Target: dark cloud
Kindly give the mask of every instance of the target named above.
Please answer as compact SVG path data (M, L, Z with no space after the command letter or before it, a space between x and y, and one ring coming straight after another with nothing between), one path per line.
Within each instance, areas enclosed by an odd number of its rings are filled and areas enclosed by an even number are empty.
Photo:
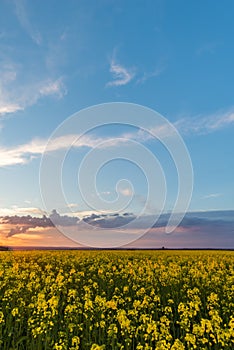
M157 247L161 245L171 247L217 247L234 248L234 209L227 211L218 211L190 212L186 214L177 229L170 235L165 235L165 228L167 225L170 217L170 213L160 215L158 219L153 226L152 229L136 242L136 246ZM11 237L17 234L27 233L32 228L48 228L57 226L68 227L77 226L77 230L83 230L82 222L91 225L95 228L103 228L107 229L124 228L125 225L129 224L129 229L149 230L149 222L152 222L152 216L143 216L138 220L134 220L138 217L131 213L125 213L121 214L117 213L99 215L94 213L85 217L81 220L77 217L71 217L67 215L61 215L54 209L49 216L37 217L33 217L29 215L25 216L6 216L1 218L1 223L10 225L7 237Z
M230 210L228 211L216 211L194 212L190 212L186 213L179 226L179 227L183 227L185 228L195 226L202 226L204 227L212 225L227 225L231 224L234 225L234 210ZM170 217L170 213L166 213L168 214L163 214L161 215L153 226L153 227L157 228L158 227L165 227L168 223Z
M169 248L195 248L202 249L206 248L223 249L234 249L234 210L227 211L217 211L191 212L187 213L180 224L175 231L167 235L164 229L168 222L170 214L162 214L159 219L152 229L150 230L143 236L135 242L129 245L129 247L152 248L159 248L163 246Z
M100 214L102 215L93 214L84 218L83 217L83 221L93 226L103 228L116 228L121 227L127 224L132 221L135 217L133 214L128 213L124 213L121 215L118 213L112 213L108 215L106 214Z
M77 223L80 219L77 217L71 217L67 215L64 215L62 216L54 209L49 217L49 220L52 221L53 224L59 226L73 226L77 224Z
M93 213L93 214L86 216L83 218L83 221L88 223L93 221L97 219L99 219L106 216L105 214L101 215L98 215Z
M14 228L11 228L6 237L10 237L16 234L26 233L29 229L34 228L44 228L55 227L56 225L61 226L71 226L76 225L79 220L79 217L70 217L66 215L62 216L55 210L53 210L49 217L43 215L43 217L32 217L31 215L23 216L6 216L1 218L1 223L4 224L14 225Z
M32 215L23 216L19 216L15 215L16 216L8 216L2 217L2 223L6 224L19 225L25 225L33 227L47 227L54 226L52 222L49 217L48 219L44 214L42 218L34 217L30 216Z

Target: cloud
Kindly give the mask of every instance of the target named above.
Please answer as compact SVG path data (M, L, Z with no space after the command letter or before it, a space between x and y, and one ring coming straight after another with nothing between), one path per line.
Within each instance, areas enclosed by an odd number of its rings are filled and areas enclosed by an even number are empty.
M47 97L55 97L59 99L66 95L67 91L64 81L64 77L59 74L54 75L55 70L54 67L45 67L45 57L41 52L31 60L31 49L26 46L24 49L24 55L29 58L25 60L19 59L18 52L14 46L13 47L9 46L9 50L6 50L4 46L0 48L1 53L0 58L0 116L8 115L22 110L37 103L41 99ZM41 36L29 19L26 0L13 0L16 15L21 25L35 43L40 44L41 42ZM60 60L61 54L56 52L56 59Z
M49 80L42 85L39 91L39 93L41 96L45 96L54 95L59 97L57 98L62 98L67 92L67 90L61 78L58 79L54 81L53 80Z
M41 217L34 217L30 215L24 216L15 215L13 216L5 216L1 218L0 225L13 225L13 227L9 230L7 234L7 238L11 237L17 234L20 234L28 232L33 229L38 229L38 232L42 228L56 227L55 225L67 227L68 226L75 226L79 221L79 217L73 217L65 215L61 215L54 209L48 218L45 214Z
M39 208L33 207L19 207L15 205L9 208L0 208L0 216L7 216L24 215L32 215L30 214L39 215L43 215L44 213L44 211Z
M182 118L175 122L174 125L181 133L186 134L204 135L213 132L217 131L223 128L233 124L234 126L234 113L233 109L230 110L225 112L221 112L206 116L201 116L185 118Z
M210 42L206 43L198 48L196 52L198 54L196 55L201 55L206 53L210 54L214 54L216 50L219 45L219 43L213 42Z
M12 113L16 112L23 109L23 107L18 104L11 103L0 101L0 116L5 114Z
M124 196L128 196L126 197L131 196L132 196L133 193L131 189L127 188L122 188L124 189L120 189L119 192Z
M146 82L148 80L152 78L157 77L165 70L165 66L161 65L160 66L154 69L153 71L149 72L144 72L144 73L137 81L138 84L142 84Z
M234 248L233 242L234 232L234 210L226 210L224 211L215 211L193 212L187 213L181 223L171 235L166 235L165 230L170 214L162 214L156 223L146 234L128 246L139 248L158 248L164 246L168 248L181 248L185 247L190 248ZM58 233L55 229L54 225L69 227L72 231L75 226L77 234L81 235L87 235L87 228L84 224L90 224L90 230L93 230L95 240L95 234L101 234L100 228L111 229L119 229L127 235L138 234L148 228L148 223L152 219L148 216L143 216L140 221L135 221L136 216L131 213L96 214L94 213L86 217L81 220L77 217L65 215L60 215L55 209L50 216L37 217L27 216L7 216L0 218L0 232L6 236L9 243L13 242L12 237L22 238L22 245L24 242L24 235L27 234L27 239L30 239L30 235L41 234L41 239L48 240L54 245L58 244L51 237L55 237ZM131 224L131 228L123 229L125 224ZM47 245L46 240L43 244ZM50 231L50 238L48 235Z
M36 82L32 83L23 83L18 81L12 80L5 81L7 80L0 80L0 116L1 116L23 110L27 107L32 105L36 103L40 99L49 96L54 96L60 99L68 92L64 84L62 76L56 79L48 79L48 78L41 80L35 79Z
M201 198L203 199L205 199L216 198L222 196L222 193L210 193L212 194L205 195Z
M8 97L7 89L10 84L16 80L17 74L16 68L13 64L8 62L8 63L1 62L0 73L1 78L0 83L0 116L8 113L12 113L21 110L22 108L19 103L15 102L12 101L10 97Z
M100 212L100 211L87 210L83 210L81 211L73 212L72 214L82 218L87 218L93 215L94 214L99 216L100 217L102 216L103 217L111 214L113 212L110 210L101 211L101 215Z
M54 225L63 226L73 226L77 224L77 223L80 219L77 217L76 217L65 215L62 216L54 209L50 215L49 218L53 223Z
M234 210L225 211L216 211L194 212L190 212L186 213L184 217L179 226L182 230L183 229L193 228L193 230L203 230L205 231L207 227L212 227L217 226L225 228L231 228L234 234ZM152 215L146 215L142 216L140 220L134 221L136 217L133 213L125 213L123 214L116 213L112 214L105 214L103 215L93 214L83 218L84 221L94 226L105 228L114 228L124 226L132 221L131 229L144 229L149 227L149 222L152 222ZM166 214L161 214L156 222L152 228L161 228L165 229L168 223L170 216L169 212Z
M234 249L234 210L226 211L216 211L194 212L187 213L181 223L171 235L165 235L165 227L168 221L168 214L161 215L157 223L146 234L136 241L125 247L144 248L159 248L163 246L167 248L198 248L202 249L206 248L229 249Z
M131 222L135 217L135 215L128 213L118 214L120 213L113 213L99 214L91 213L93 214L83 217L82 221L83 221L96 228L109 228L111 229L121 227Z
M31 159L30 156L42 155L45 150L46 145L48 140L39 139L35 139L30 142L26 144L20 145L14 148L9 149L5 148L0 148L0 167L27 163ZM68 135L56 138L47 151L55 151L66 148L71 145L78 136L79 135ZM80 146L89 145L89 143L86 139L86 142L80 144Z
M21 26L36 44L39 45L42 43L42 38L40 33L35 27L31 21L30 21L27 9L26 8L26 1L24 0L14 0L15 12Z
M23 214L26 215L26 214L29 215L33 214L36 215L43 215L44 213L44 211L39 208L33 207L24 207L12 206L12 209L17 213L23 215Z
M81 137L77 134L70 134L62 136L53 139L53 142L47 145L49 139L35 139L28 143L12 148L0 147L0 167L15 165L20 165L28 163L31 160L41 155L46 151L49 152L53 152L68 148L80 148L85 147L92 148L97 147L104 148L109 147L113 147L124 142L128 142L128 138L116 138L114 139L110 137L103 138L99 138L95 136L87 136L85 135Z
M107 83L107 86L122 86L127 84L134 78L135 74L133 70L134 69L128 69L122 65L116 63L115 59L112 59L110 65L110 72L112 73L113 77L114 80L111 81Z
M69 208L77 208L78 206L78 204L76 203L70 203L66 206Z
M129 140L135 140L139 142L146 142L155 138L151 133L161 139L173 136L173 131L167 124L150 128L148 133L141 129L135 132L122 134L118 137L102 137L85 135L81 136L77 134L69 134L55 138L52 142L47 145L48 141L49 140L36 138L29 142L15 147L14 148L0 147L0 167L4 167L14 165L23 165L40 156L46 151L49 152L53 152L65 149L76 148L78 149L83 147L94 148L96 147L103 148L115 147L129 142ZM198 119L190 118L178 120L174 125L176 129L183 134L187 135L194 134L206 134L210 132L214 132L229 125L234 124L234 112L230 111L223 114L218 114L214 116L202 117ZM52 85L51 89L47 86L43 93L55 92L57 88ZM125 196L130 195L129 191L124 193Z
M12 225L9 227L14 226L8 231L7 236L8 238L13 236L16 234L26 233L30 228L37 228L35 227L41 228L54 227L53 223L50 219L45 216L41 218L33 217L29 215L27 216L6 216L2 218L1 223L2 224L6 226L7 225Z

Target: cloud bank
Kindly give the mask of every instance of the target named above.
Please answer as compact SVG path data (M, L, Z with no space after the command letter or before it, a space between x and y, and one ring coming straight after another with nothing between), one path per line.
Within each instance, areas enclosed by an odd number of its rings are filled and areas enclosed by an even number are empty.
M215 248L234 249L234 210L228 210L224 211L216 211L194 212L187 213L182 221L175 231L170 235L165 234L165 230L170 214L162 214L154 225L144 236L128 245L128 247L143 248L159 248L163 246L169 248ZM5 216L0 218L0 235L5 244L10 246L13 239L22 237L21 244L23 246L25 234L30 243L30 236L33 242L34 237L40 237L41 242L46 246L52 242L56 245L56 241L58 234L57 228L62 227L78 227L78 233L80 232L84 235L88 228L82 224L90 224L90 230L93 230L94 234L99 234L99 228L110 230L120 228L123 233L124 225L133 222L131 229L139 232L144 229L147 225L149 218L148 216L143 216L141 222L134 226L135 215L131 213L96 214L88 215L82 218L72 216L58 214L55 209L48 217L44 215L40 218L29 215L25 216ZM125 235L133 234L126 229ZM60 236L60 244L63 242ZM70 242L70 246L75 245ZM51 234L48 238L48 232ZM65 242L67 238L63 237Z

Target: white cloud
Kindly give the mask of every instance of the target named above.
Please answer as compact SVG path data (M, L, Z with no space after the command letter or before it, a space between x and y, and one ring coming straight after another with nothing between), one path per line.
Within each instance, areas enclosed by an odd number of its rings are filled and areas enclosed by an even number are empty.
M169 137L173 135L173 130L167 125L160 125L155 128L150 129L148 133L144 131L140 130L136 132L123 134L118 137L102 137L73 134L64 135L56 138L51 142L48 143L48 139L41 139L37 138L25 144L14 147L15 148L0 147L0 167L15 165L25 164L42 155L45 151L49 152L53 152L66 149L87 147L90 148L106 148L115 147L129 142L129 140L135 140L139 142L145 142L154 138L150 133L150 131L159 138ZM177 121L174 125L180 133L189 134L193 133L200 134L205 134L209 132L213 132L219 129L234 123L234 112L229 112L212 119L211 117L203 118L196 120L190 118L185 120L184 119ZM130 193L125 192L124 195L130 195Z
M77 216L81 218L85 218L83 217L94 215L92 214L99 215L105 215L112 214L113 212L113 210L102 210L98 211L92 210L82 210L84 211L79 211L71 213L67 213L70 215Z
M217 116L213 122L212 120L208 121L208 127L211 129L215 129L213 130L219 129L234 122L234 112L228 112L222 115Z
M57 79L46 79L40 80L33 84L29 83L23 84L20 82L16 82L12 80L13 74L11 78L9 73L8 76L8 81L6 78L7 74L5 74L5 79L0 81L0 116L1 116L23 110L27 107L32 105L36 103L40 99L49 96L54 96L60 99L64 96L67 92L66 88L61 77ZM2 76L5 72L0 72Z
M139 71L136 77L136 68L132 67L131 68L127 68L116 60L116 50L115 48L112 58L110 62L110 73L112 73L113 80L112 80L105 85L108 86L120 86L128 84L131 81L135 78L138 78L135 83L139 84L143 83L149 79L159 76L164 70L165 68L165 64L164 62L160 62L154 69L150 71L146 71L142 73L140 72Z
M215 42L208 42L204 44L197 49L196 53L199 55L206 54L206 53L210 54L214 54L215 52L215 51L219 45L219 43Z
M76 203L69 203L67 206L67 207L72 209L73 208L77 208L78 206L78 204Z
M16 206L12 206L12 210L13 210L19 214L24 215L30 215L32 214L37 215L41 215L45 214L45 212L39 208L33 207L19 207L15 205Z
M223 195L222 194L222 193L210 193L212 194L205 195L201 198L203 199L217 198Z
M165 67L161 65L162 66L158 66L160 67L154 69L153 71L149 72L144 72L143 76L138 79L137 82L138 83L142 84L143 83L149 79L156 77L157 77L164 71Z
M9 64L4 64L2 68L1 69L1 82L7 84L15 80L16 80L17 74L16 67L13 66L15 65Z
M43 84L40 89L39 92L41 96L45 96L54 95L58 96L58 98L62 98L67 92L67 91L64 84L63 83L62 78L60 78L56 80L55 81L51 80L48 81Z
M174 125L178 130L180 132L184 134L200 134L200 135L209 133L214 132L234 123L234 114L233 110L229 110L229 111L221 113L222 112L211 115L205 116L205 117L200 115L196 117L182 118L175 122Z
M37 103L41 98L52 97L62 98L67 92L62 75L54 76L54 67L45 69L45 57L40 55L32 61L18 61L14 50L4 50L4 47L0 47L0 52L5 52L0 54L0 116L2 116L17 112ZM21 25L36 43L40 44L40 37L30 21L26 8L26 1L22 0L13 0L16 14ZM56 52L56 59L59 60L61 55ZM27 46L25 49L27 55Z
M9 89L10 91L11 87L12 86L8 87L16 80L17 75L16 68L13 64L1 62L0 75L0 116L6 114L15 112L21 110L22 108L18 102L14 101L10 97L7 91Z
M89 148L100 147L111 147L115 146L119 141L122 145L123 139L115 139L113 144L112 142L112 138L100 138L88 136L84 136L80 137L76 134L70 134L58 137L48 144L48 139L35 139L28 143L18 146L14 148L0 148L0 167L4 167L12 165L18 165L27 163L31 160L41 155L46 151L49 152L53 152L58 151L63 149L87 147ZM103 142L108 141L105 143Z
M118 190L120 191L120 192L123 196L127 196L128 197L133 195L131 194L133 194L131 189L127 188L123 189Z
M18 104L10 103L2 101L0 101L0 116L5 114L12 113L16 112L23 109L23 107L22 107Z
M15 8L15 12L20 24L22 27L31 38L37 45L40 45L42 41L42 38L40 33L35 27L31 21L30 21L27 9L26 8L26 1L24 0L15 0L14 2Z
M44 97L51 96L55 96L59 98L62 98L67 92L66 88L63 82L63 78L59 76L59 78L54 80L52 79L48 79L40 80L36 83L33 85L26 85L22 91L22 94L19 99L21 103L24 108L31 105L35 104L38 100Z
M45 212L39 208L33 207L19 207L15 205L8 208L0 208L0 216L6 216L23 215L41 215L45 214Z
M114 80L111 81L107 83L107 86L120 86L128 84L134 77L135 75L133 69L128 69L122 65L118 64L114 59L112 59L110 65L110 72L112 73L113 77Z

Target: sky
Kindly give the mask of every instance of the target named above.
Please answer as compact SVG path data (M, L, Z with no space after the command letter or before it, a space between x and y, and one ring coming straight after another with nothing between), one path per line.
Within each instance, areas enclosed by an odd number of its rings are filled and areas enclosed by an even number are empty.
M58 231L51 221L36 221L44 215L49 220L52 210L56 209L62 227L73 227L74 222L66 217L77 217L81 225L80 230L87 234L87 228L82 228L86 216L86 223L95 214L93 225L100 228L119 225L138 216L147 200L147 188L149 177L154 177L154 167L146 174L129 160L117 158L103 166L97 173L97 193L104 201L88 205L82 196L82 189L77 188L77 173L83 159L100 143L105 142L104 148L112 155L121 152L125 156L127 147L134 142L142 145L157 157L164 172L167 190L164 206L150 191L151 198L144 213L148 221L156 213L166 215L173 210L178 188L176 166L162 143L145 135L138 127L123 125L102 126L89 131L77 142L70 147L84 126L85 118L94 122L96 114L78 114L79 127L53 139L53 150L46 148L48 140L58 127L76 113L92 106L114 102L122 102L145 106L166 118L182 137L193 166L193 193L188 208L188 224L182 221L173 235L167 236L162 232L169 219L162 216L160 226L153 227L148 235L139 234L136 246L143 247L169 246L174 247L234 247L234 156L234 106L233 102L234 80L234 29L233 20L234 2L229 0L224 3L216 1L151 1L113 0L87 1L56 1L2 0L0 4L0 204L0 244L10 246L70 246L76 244ZM55 202L54 194L47 189L51 204L46 207L41 195L40 176L41 162L46 150L47 160L56 159L69 146L63 166L63 178L66 203ZM85 166L83 191L92 197L93 193L89 188L88 178L92 172L90 164ZM140 122L152 129L144 113ZM91 154L92 165L102 157L101 152L97 158ZM163 139L168 137L161 128L158 135ZM163 184L155 174L155 181L161 189ZM100 244L105 245L105 239L99 231ZM49 175L47 179L53 188L54 177ZM30 223L21 219L27 215L31 217ZM142 231L142 222L134 230ZM117 212L119 216L117 222L112 215ZM16 222L8 217L18 215ZM84 242L91 244L94 235L90 234L90 241ZM139 162L145 158L138 153ZM110 123L114 120L110 114Z

